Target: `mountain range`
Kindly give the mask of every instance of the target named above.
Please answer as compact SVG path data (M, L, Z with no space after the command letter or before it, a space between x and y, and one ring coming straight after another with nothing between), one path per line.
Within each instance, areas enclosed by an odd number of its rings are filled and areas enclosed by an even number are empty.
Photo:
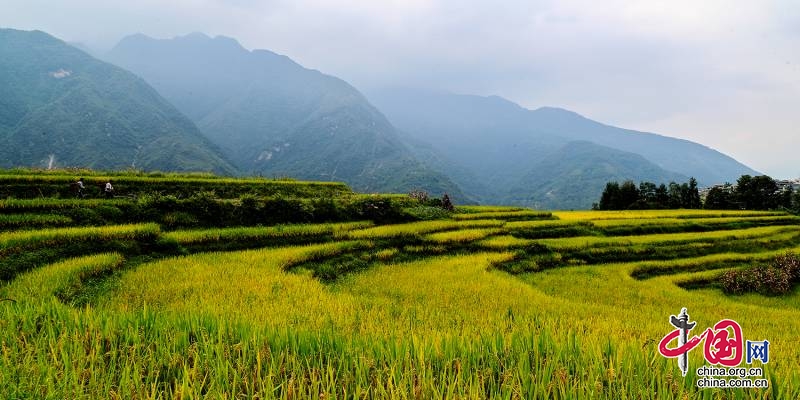
M0 29L0 142L0 167L29 166L39 167L72 166L108 169L138 168L152 170L207 171L232 175L236 171L215 145L198 130L194 124L139 77L123 69L95 59L86 53L43 32Z
M734 180L743 174L760 175L756 171L717 151L690 141L614 127L588 119L568 110L549 107L530 110L497 96L486 97L406 89L384 89L367 93L370 99L409 140L409 144L421 158L431 159L471 195L482 202L517 204L546 208L588 208L596 200L606 181L630 179L666 183L672 180L679 181L694 177L703 185ZM427 146L414 146L417 142Z
M421 186L438 195L444 192L461 201L467 200L459 188L449 178L418 161L404 144L391 124L358 90L342 80L301 66L287 57L265 50L248 51L233 39L219 36L214 38L198 33L166 40L159 40L140 35L127 36L106 55L108 60L140 75L197 124L200 130L223 149L226 156L244 173L272 176L287 176L315 180L345 181L357 190L365 192L404 192Z
M74 166L110 169L204 170L228 175L243 174L346 182L361 192L406 192L417 187L438 195L447 191L456 201L523 205L548 209L587 208L595 201L607 181L632 179L663 183L696 177L701 185L732 181L742 174L760 174L720 152L690 141L618 128L593 121L568 110L547 107L530 110L497 96L484 97L410 89L372 90L366 96L344 80L304 67L285 56L265 50L247 50L232 38L196 33L170 39L155 39L139 34L124 38L100 61L84 51L39 31L0 30L0 166Z

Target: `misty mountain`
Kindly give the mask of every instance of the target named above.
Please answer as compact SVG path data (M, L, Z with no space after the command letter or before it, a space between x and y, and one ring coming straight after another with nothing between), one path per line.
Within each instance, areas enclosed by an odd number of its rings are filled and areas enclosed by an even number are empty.
M629 179L637 183L642 181L661 182L688 182L688 177L662 169L640 155L611 148L584 141L573 141L538 161L528 173L514 186L510 189L506 202L542 209L587 209L600 199L598 194L602 192L607 182L612 181L622 182Z
M619 179L647 180L660 183L667 177L680 180L693 175L702 185L734 180L743 174L758 175L756 171L717 151L689 141L613 127L590 120L570 111L554 108L527 109L497 96L483 97L404 89L386 89L369 93L369 98L409 140L427 142L440 157L451 162L442 168L464 189L468 184L460 179L464 169L488 189L465 192L486 203L545 204L558 208L572 208L577 204L590 205L599 198L602 188L595 193L586 193L582 199L565 200L563 204L556 202L550 193L568 194L571 182L562 181L563 188L542 189L531 185L542 185L547 177L536 178L537 174L546 173L541 162L551 162L549 168L559 167L559 171L571 171L568 175L594 188L597 184L587 184L592 179L601 180L613 175ZM644 171L648 173L635 175L593 173L589 164L569 155L584 147L567 146L576 140L597 144L598 157L592 159L600 171L608 167L600 162L621 154L615 150L640 155L624 161L625 168L611 168L617 171ZM554 155L563 157L563 165L552 164ZM577 170L586 179L577 177Z
M234 170L212 143L201 134L194 124L171 105L141 79L122 69L98 60L84 52L42 32L0 29L0 142L0 166L71 167L85 167L101 169L120 169L132 167L149 170L210 171L231 175Z
M347 182L357 190L369 192L403 192L416 188L424 188L436 194L447 192L455 198L464 199L460 189L446 176L421 163L400 139L390 122L354 88L342 80L301 66L287 57L265 50L247 51L235 39L194 34L159 41L140 34L126 37L107 54L107 59L142 76L181 111L190 117L207 136L220 147L243 173L273 176L290 176L305 179Z

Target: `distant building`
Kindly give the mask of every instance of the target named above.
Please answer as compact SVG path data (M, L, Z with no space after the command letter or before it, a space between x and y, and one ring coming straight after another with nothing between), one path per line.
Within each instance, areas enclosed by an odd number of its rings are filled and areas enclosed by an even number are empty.
M698 190L701 197L704 200L711 189L718 188L728 192L736 191L737 185L734 183L726 183L724 184L718 184L706 187L700 188ZM794 191L800 191L800 178L794 178L796 179L784 180L775 180L779 192L780 192L788 188Z
M795 178L797 179L787 180L777 180L775 181L779 189L782 190L789 188L793 191L795 191L800 190L800 178Z

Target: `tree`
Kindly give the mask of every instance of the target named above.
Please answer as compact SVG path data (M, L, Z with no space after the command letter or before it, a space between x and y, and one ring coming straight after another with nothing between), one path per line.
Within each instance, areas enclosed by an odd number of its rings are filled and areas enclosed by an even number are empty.
M702 206L696 179L693 177L691 177L688 185L687 202L685 205L686 208L694 209L698 209Z
M601 196L599 207L600 210L615 210L619 209L620 187L618 183L614 181L607 183L605 188Z
M726 184L721 187L717 186L710 189L706 197L704 207L706 209L724 210L729 209L735 209L736 205L733 196L731 184Z
M791 186L788 186L779 192L777 197L778 201L778 207L787 209L791 211L793 204L793 198L794 192Z
M627 179L620 187L620 198L619 209L628 209L638 201L640 197L640 193L633 181Z
M742 175L737 182L737 186L735 192L737 201L741 208L751 210L766 210L778 208L781 203L781 194L776 183L771 177L762 175L762 176L751 177L750 175Z
M639 194L640 200L650 205L657 203L657 197L656 199L657 191L657 187L654 183L648 182L641 182L639 186Z
M790 209L795 213L800 214L800 191L796 191L792 196L792 203Z
M655 196L656 202L660 208L669 208L669 197L668 190L665 184L661 183L658 187L655 192Z
M677 209L682 207L683 201L683 193L680 185L674 182L670 182L668 189L668 200L667 204L668 208L673 209Z

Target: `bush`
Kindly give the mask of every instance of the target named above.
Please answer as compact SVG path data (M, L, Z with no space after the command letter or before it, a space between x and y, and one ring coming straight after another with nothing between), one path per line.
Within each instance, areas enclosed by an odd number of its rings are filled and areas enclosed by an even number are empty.
M184 228L195 227L199 222L195 216L191 214L184 212L177 211L165 214L162 220L163 225L169 229Z
M72 219L76 225L101 225L105 223L98 213L95 210L88 208L76 208L67 211L61 214Z
M791 253L787 253L777 257L773 260L771 265L775 268L781 269L788 273L790 277L794 283L800 283L800 257L796 254Z
M788 253L776 257L769 264L738 270L729 271L720 276L720 282L724 291L729 294L741 295L747 293L758 293L770 296L788 294L796 284L800 283L800 258L796 254Z
M389 198L374 196L367 197L358 199L349 204L348 213L355 220L368 219L378 223L388 223L405 221L409 221L409 216L403 212L401 205Z
M292 199L277 197L265 201L263 212L266 224L274 224L287 222L300 223L310 222L312 217L312 211L308 205L299 199Z
M433 206L420 206L416 207L403 208L403 212L413 219L418 220L432 220L445 219L450 217L450 213L442 208Z
M416 200L420 203L422 204L426 204L429 200L429 195L427 192L420 190L414 190L410 192L408 196L412 199Z
M442 208L450 212L454 211L454 207L448 195L448 194L445 193L442 198Z

